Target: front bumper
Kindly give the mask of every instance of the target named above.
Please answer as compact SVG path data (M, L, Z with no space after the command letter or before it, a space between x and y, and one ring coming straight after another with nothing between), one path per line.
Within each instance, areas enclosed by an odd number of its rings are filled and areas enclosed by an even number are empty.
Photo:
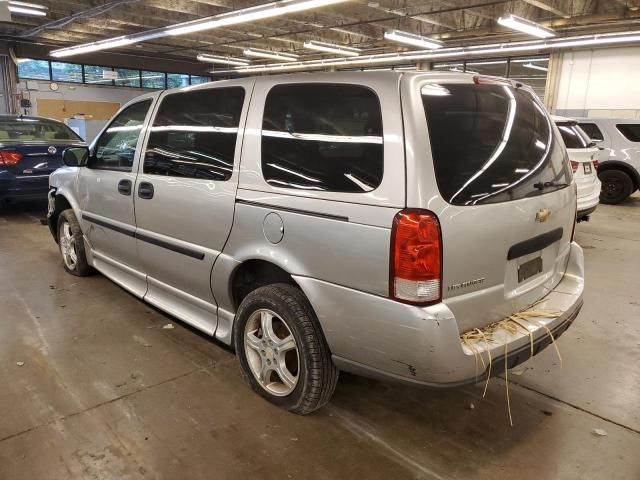
M578 314L583 303L584 273L582 248L572 242L567 269L560 283L535 306L537 310L560 311L560 315L552 318L538 317L535 325L529 325L527 333L519 330L514 333L501 330L488 345L480 343L474 353L461 340L458 324L451 310L444 303L422 308L404 304L307 277L294 277L309 299L317 315L332 353L334 362L339 369L370 377L430 387L454 387L483 380L488 375L488 368L484 369L480 356L488 367L490 355L495 366L492 373L501 373L504 369L506 352L508 369L530 358L532 339L534 355L550 344L549 330L556 338L569 327Z

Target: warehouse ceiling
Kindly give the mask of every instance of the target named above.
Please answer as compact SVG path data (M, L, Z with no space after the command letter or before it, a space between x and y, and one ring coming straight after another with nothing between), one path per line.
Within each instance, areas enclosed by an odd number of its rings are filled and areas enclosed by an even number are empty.
M640 27L640 0L520 0L516 1L460 0L354 0L308 11L175 37L167 37L118 49L118 51L167 58L195 60L197 54L206 53L220 55L240 56L246 47L298 54L303 61L323 58L322 54L303 48L304 41L317 40L359 48L366 54L392 53L411 49L383 39L385 30L396 29L440 39L448 46L461 46L498 41L522 40L528 37L497 25L496 19L509 12L553 28L560 35L624 31ZM28 0L48 7L47 17L13 16L13 23L0 23L0 37L16 41L42 44L54 48L69 46L135 33L267 3L263 1L213 0L83 0Z

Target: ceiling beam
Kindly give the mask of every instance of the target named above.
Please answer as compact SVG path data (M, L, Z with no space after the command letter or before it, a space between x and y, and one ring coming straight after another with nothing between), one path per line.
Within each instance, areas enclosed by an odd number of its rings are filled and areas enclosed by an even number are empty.
M538 8L552 13L555 15L565 18L571 18L571 14L568 13L540 0L524 0L524 2L528 4Z

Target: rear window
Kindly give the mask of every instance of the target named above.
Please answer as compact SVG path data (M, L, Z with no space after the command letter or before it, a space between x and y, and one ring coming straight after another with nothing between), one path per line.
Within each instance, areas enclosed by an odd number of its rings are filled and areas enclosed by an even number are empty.
M266 99L262 131L262 171L266 182L277 187L321 191L362 193L373 190L381 184L383 173L383 144L381 108L376 93L364 86L336 84L298 84L294 85L280 85L271 89Z
M0 119L0 141L43 141L47 142L55 140L70 141L83 141L68 127L61 123L50 120L24 117L25 118Z
M582 149L587 148L591 145L591 140L583 130L575 123L557 123L560 132L566 148L575 149Z
M621 133L626 138L630 141L635 142L640 142L640 124L617 124L616 126Z
M445 84L424 86L421 93L427 121L437 184L441 194L447 202L456 205L472 205L502 202L540 195L568 186L572 179L565 150L557 137L550 118L534 96L526 90L506 85Z
M601 131L595 123L582 123L582 122L578 124L586 134L593 140L598 140L600 141L604 139L604 137Z

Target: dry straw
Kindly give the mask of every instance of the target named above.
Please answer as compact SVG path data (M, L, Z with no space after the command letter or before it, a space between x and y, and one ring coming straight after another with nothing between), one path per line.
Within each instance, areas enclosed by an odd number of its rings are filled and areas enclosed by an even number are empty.
M516 334L520 328L529 336L531 356L534 352L534 343L533 332L526 325L531 325L538 328L543 328L553 344L562 367L562 358L554 337L550 329L538 319L558 318L562 312L551 310L536 310L534 304L530 309L514 313L499 321L492 323L481 329L477 328L461 334L461 341L473 352L476 364L476 377L478 372L478 358L482 364L487 376L482 398L485 398L492 370L493 362L491 351L492 345L497 347L498 343L494 338L496 333L502 330L512 335ZM504 342L506 397L509 422L513 427L510 403L508 377L508 342ZM482 346L488 357L488 368L483 357Z

